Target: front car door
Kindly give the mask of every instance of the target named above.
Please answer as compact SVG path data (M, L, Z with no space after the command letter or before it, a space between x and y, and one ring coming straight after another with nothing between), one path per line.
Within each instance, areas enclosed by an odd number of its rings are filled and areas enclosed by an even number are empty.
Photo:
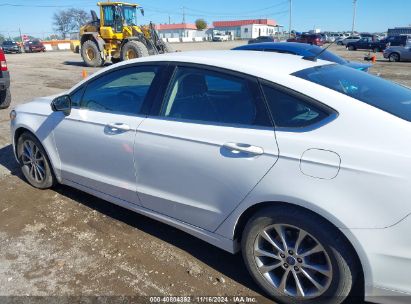
M276 162L278 153L274 130L257 81L253 78L200 66L179 65L176 69L161 107L156 114L145 119L138 129L135 147L135 155L137 167L137 186L142 205L147 208L176 219L213 232L218 226L247 195Z
M143 112L155 91L154 87L162 68L161 66L145 65L147 66L129 66L108 72L97 78L92 80L72 94L73 107L70 115L64 118L57 126L54 131L55 142L61 161L61 174L64 182L81 186L133 203L140 203L136 194L134 159L134 142L137 128L146 116Z

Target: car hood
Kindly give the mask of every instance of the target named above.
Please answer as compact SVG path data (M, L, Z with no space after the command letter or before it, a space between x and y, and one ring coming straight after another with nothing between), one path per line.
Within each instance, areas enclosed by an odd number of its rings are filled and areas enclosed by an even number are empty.
M348 61L345 65L346 66L356 69L366 71L373 65L369 64L368 64L357 62Z
M14 108L15 111L42 115L49 115L52 111L51 107L51 103L56 97L61 96L67 93L68 92L62 92L62 93L45 97L40 97L33 100L27 103L19 105Z

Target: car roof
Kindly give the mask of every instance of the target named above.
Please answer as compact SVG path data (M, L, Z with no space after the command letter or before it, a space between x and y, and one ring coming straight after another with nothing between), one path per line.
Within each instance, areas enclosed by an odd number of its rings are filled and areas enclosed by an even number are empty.
M334 64L331 62L320 60L315 61L305 60L299 56L288 54L265 52L245 51L237 51L227 50L225 51L197 51L177 52L152 56L129 60L110 66L100 70L90 77L93 78L98 75L105 72L118 67L125 66L135 63L154 62L174 62L191 63L212 66L235 71L251 75L273 81L282 75L288 75L301 70L313 67ZM83 83L90 79L86 79L71 89L73 91Z
M131 60L135 62L166 61L173 61L208 65L239 71L250 74L257 74L261 71L266 71L271 70L276 73L291 74L297 71L311 67L324 65L330 63L320 60L316 62L304 60L300 57L294 55L262 52L257 54L256 52L252 51L237 52L230 50L225 51L199 51L177 52ZM124 64L128 64L128 61L121 63Z
M304 43L290 42L266 42L264 43L260 43L244 45L239 47L234 48L233 50L250 50L269 49L273 50L290 51L306 51L310 50L314 48L319 48L319 47Z

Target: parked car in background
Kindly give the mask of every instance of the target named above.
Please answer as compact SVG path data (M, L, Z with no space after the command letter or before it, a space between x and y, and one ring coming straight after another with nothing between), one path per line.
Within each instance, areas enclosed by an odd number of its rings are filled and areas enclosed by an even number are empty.
M281 42L277 43L261 43L249 45L245 45L231 49L234 50L248 50L270 52L291 54L305 57L316 56L321 53L321 55L317 58L340 64L356 69L363 71L368 72L371 65L357 62L348 61L341 57L331 52L320 47L308 44L291 42Z
M32 40L28 41L24 44L24 48L25 52L29 53L34 52L45 52L46 50L45 46L43 44L40 40Z
M272 36L260 36L254 39L250 39L248 42L248 44L262 43L267 42L276 42L280 41L276 38Z
M411 35L400 35L396 36L389 36L381 40L382 41L383 41L390 46L405 46L409 44L411 44Z
M351 51L360 50L371 50L374 52L379 52L383 51L387 47L387 43L383 40L379 41L370 37L362 37L359 41L349 42L346 44L346 48Z
M393 62L406 61L411 61L411 44L409 44L405 46L391 46L385 49L383 53L384 58L389 59L389 61Z
M41 98L19 105L10 113L12 148L24 177L34 188L47 189L60 182L180 229L231 253L242 252L245 267L256 282L276 303L321 304L341 304L350 293L381 303L409 303L411 288L408 272L410 268L411 194L411 144L411 90L378 77L331 62L305 60L295 55L245 51L204 51L173 53L130 60L102 69L61 95ZM358 297L352 303L362 303Z
M3 49L4 53L21 53L22 51L18 43L14 41L8 40L5 41L4 40L1 46Z
M2 48L0 46L0 109L3 109L8 108L11 102L10 83L10 77L7 65L5 54Z
M213 41L217 42L228 41L229 39L229 35L222 33L217 33L213 35Z
M351 42L355 42L361 39L361 36L350 36L348 37L343 39L337 42L338 45L346 45L346 44Z
M306 43L308 44L320 46L322 46L324 43L325 42L323 38L320 34L309 34L305 33L301 35L294 38L291 38L286 41L289 42Z

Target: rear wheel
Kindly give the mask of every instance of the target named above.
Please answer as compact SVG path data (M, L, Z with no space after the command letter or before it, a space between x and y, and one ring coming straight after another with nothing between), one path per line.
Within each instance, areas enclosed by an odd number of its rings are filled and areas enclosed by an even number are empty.
M149 53L147 48L142 42L138 41L129 41L122 47L121 54L121 60L123 61L138 58L149 56Z
M81 53L83 60L86 64L87 66L92 67L100 67L104 65L104 61L100 54L100 52L97 45L94 41L90 40L86 40L83 44L81 48Z
M348 50L353 51L357 50L356 49L353 45L349 45L351 46L348 46Z
M242 241L242 252L245 263L254 280L272 297L279 303L311 304L318 303L328 303L339 304L347 298L356 281L358 265L349 247L337 229L316 215L297 208L274 207L264 209L254 215L248 222L243 232Z
M0 91L0 109L5 109L9 107L11 102L11 95L9 87L8 89Z
M164 44L164 49L165 53L169 53L174 52L174 50L172 46L167 42L162 43Z
M393 53L389 55L389 61L392 62L399 62L400 60L400 55L397 53Z
M27 181L33 186L40 189L46 189L51 187L55 184L55 180L48 157L43 147L36 137L30 133L26 132L19 137L17 143L17 154L21 169Z

